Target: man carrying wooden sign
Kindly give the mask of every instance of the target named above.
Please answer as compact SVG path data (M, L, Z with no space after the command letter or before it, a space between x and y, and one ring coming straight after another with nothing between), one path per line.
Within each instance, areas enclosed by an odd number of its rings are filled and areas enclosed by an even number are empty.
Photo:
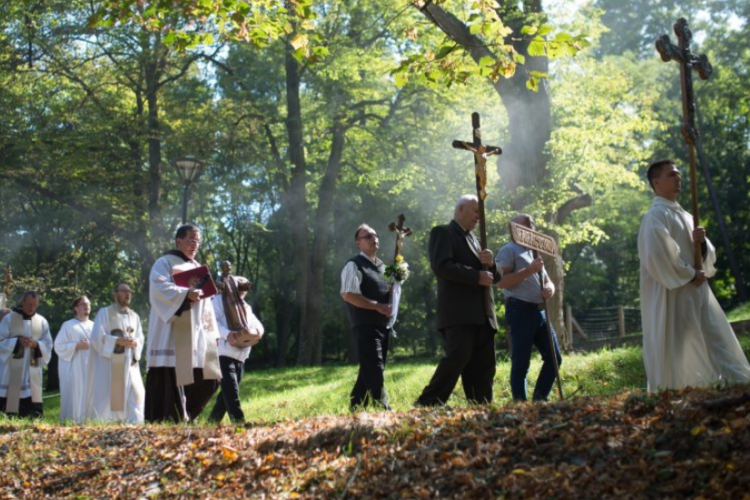
M560 399L563 398L558 369L562 360L554 329L548 319L545 308L545 303L555 292L555 287L544 269L542 258L538 256L537 251L555 256L556 246L553 239L535 231L533 218L527 214L519 214L511 221L511 233L512 241L501 248L495 258L498 267L502 269L503 277L497 286L503 290L506 301L506 320L509 326L511 343L511 392L514 400L523 401L527 400L526 387L526 378L530 363L532 347L536 346L542 357L543 364L534 389L533 401L546 401L557 377Z

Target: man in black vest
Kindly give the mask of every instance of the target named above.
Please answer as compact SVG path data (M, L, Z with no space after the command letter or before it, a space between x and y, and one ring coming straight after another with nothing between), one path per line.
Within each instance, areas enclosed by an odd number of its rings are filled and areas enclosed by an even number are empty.
M384 371L386 362L390 329L386 326L393 309L389 303L390 284L384 277L385 265L376 255L379 245L378 235L369 225L361 224L355 232L355 242L360 253L348 261L341 274L342 287L341 295L346 305L353 331L357 338L359 365L358 377L350 395L350 406L353 411L372 402L380 403L386 410L390 410L384 387Z
M416 406L437 406L447 403L460 375L467 400L474 403L487 403L492 401L492 386L495 370L494 336L497 329L497 322L494 309L493 284L501 280L502 274L495 264L493 253L487 249L480 249L479 243L471 232L479 220L478 199L472 195L464 195L459 200L455 208L453 220L448 225L437 226L432 229L429 240L429 254L431 267L438 280L438 328L445 342L446 355L441 359L431 380L416 402ZM489 288L491 307L487 307L485 296Z

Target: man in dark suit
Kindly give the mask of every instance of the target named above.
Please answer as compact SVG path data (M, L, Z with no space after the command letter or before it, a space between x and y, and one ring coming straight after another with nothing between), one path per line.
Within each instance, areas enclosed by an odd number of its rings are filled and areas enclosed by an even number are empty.
M502 274L495 264L493 253L487 249L480 249L479 241L471 234L479 219L478 197L471 195L463 195L455 207L454 218L449 224L432 228L429 241L429 252L431 267L438 280L438 328L445 341L446 355L441 359L431 380L416 402L416 406L435 406L445 404L450 396L460 375L467 400L474 403L487 403L492 401L492 384L495 372L494 336L497 329L497 322L494 308L493 284L501 280Z

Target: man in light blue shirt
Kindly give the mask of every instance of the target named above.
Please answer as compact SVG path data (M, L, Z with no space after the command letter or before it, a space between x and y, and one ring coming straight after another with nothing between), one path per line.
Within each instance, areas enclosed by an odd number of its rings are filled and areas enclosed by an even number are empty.
M511 387L513 400L526 401L526 379L530 363L532 347L536 346L543 359L543 365L534 389L533 400L542 401L547 399L555 380L555 370L547 330L547 320L544 308L544 301L553 296L555 289L554 285L547 275L541 257L534 258L533 251L511 241L501 248L495 258L497 265L503 272L503 278L498 284L498 288L502 289L506 300L506 321L508 325L511 342ZM534 220L529 214L519 214L512 221L534 230ZM554 329L550 326L555 346L555 352L559 365L562 361ZM540 283L540 271L543 276L544 286Z

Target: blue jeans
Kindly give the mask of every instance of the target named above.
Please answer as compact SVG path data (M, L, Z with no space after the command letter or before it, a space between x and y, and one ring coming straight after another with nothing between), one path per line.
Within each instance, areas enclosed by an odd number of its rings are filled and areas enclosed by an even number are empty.
M547 328L546 313L535 304L509 298L506 303L506 320L510 328L511 350L511 375L510 380L513 399L523 401L527 400L526 391L526 380L531 358L532 347L536 346L542 357L543 364L534 389L533 400L538 401L546 401L555 381L555 372ZM559 366L562 360L554 328L551 327L554 344L554 349Z

